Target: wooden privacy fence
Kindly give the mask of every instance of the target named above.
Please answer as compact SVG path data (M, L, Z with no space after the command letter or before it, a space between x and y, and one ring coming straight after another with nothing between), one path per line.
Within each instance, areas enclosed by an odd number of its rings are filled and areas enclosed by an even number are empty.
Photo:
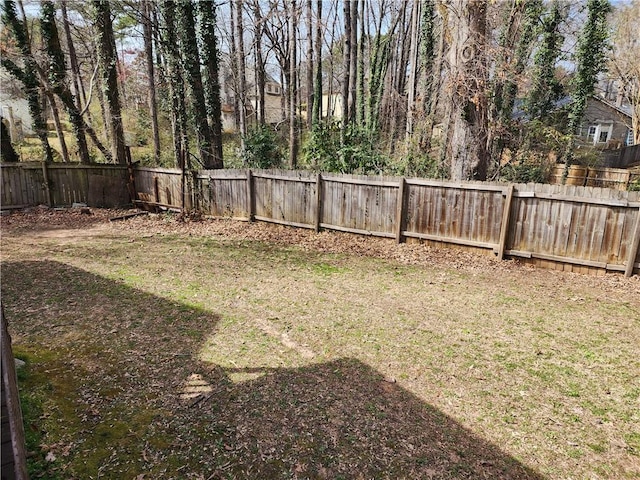
M640 193L590 187L531 184L508 185L504 184L443 182L430 180L346 175L319 175L308 172L280 171L211 170L198 172L194 179L195 191L193 207L204 214L247 220L253 219L318 230L322 228L390 238L400 242L407 238L461 245L493 251L499 258L518 257L549 267L586 272L590 269L620 271L628 275L640 267L638 244L640 237Z
M399 242L412 238L432 243L454 244L495 253L499 258L516 257L548 267L584 272L622 271L628 276L640 268L640 193L601 188L569 185L459 183L430 180L313 173L304 171L270 170L203 170L184 174L181 170L137 167L130 172L135 184L136 204L181 209L194 209L206 215L247 220L258 220L311 229L328 229L391 238ZM45 173L41 164L24 167L2 166L2 205L31 205L43 203L44 175L50 175L50 194L59 205L81 201L93 206L116 206L131 202L127 193L128 170L121 166L50 166Z
M2 172L2 187L0 203L3 209L20 208L42 204L52 206L60 206L82 203L98 207L111 207L129 204L131 200L127 185L128 174L126 166L101 164L95 165L65 164L67 163L47 164L43 162L23 162L12 164L3 164L1 168Z

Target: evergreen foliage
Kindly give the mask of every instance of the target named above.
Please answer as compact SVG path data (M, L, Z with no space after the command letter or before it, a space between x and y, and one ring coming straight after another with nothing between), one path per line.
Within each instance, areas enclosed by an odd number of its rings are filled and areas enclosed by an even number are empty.
M244 139L244 147L242 154L243 164L247 167L265 169L281 167L283 164L284 156L277 137L272 128L266 125L258 124L254 128L250 129Z
M531 118L538 119L543 119L554 109L554 104L563 94L562 86L555 76L557 62L562 56L562 46L564 38L558 29L566 17L558 0L554 0L551 7L551 11L544 16L540 24L541 43L534 56L534 71L531 89L525 103L525 109Z

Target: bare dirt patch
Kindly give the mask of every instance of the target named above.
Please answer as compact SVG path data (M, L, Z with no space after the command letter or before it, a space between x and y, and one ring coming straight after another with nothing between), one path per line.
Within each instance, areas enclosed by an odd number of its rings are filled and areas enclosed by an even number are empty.
M55 461L43 463L47 478L302 478L637 478L640 473L640 382L640 281L615 274L597 277L542 270L465 253L330 232L316 233L260 223L250 224L226 220L192 221L165 215L137 217L121 222L107 222L120 212L94 210L91 220L69 211L2 216L2 293L17 351L27 362L26 388L42 409L31 426L43 432L37 450Z

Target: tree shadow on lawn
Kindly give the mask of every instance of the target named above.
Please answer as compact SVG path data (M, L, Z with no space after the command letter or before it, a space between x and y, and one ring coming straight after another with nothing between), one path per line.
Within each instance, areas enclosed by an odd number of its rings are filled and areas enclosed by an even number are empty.
M225 368L199 359L208 335L215 335L219 317L206 311L174 302L55 261L5 263L2 268L3 297L17 352L28 359L27 395L42 396L42 417L29 420L28 428L43 430L41 457L50 452L57 460L42 467L49 478L217 478L264 479L295 478L353 479L390 478L467 478L542 479L537 473L393 382L387 382L379 372L358 360L347 358L295 368Z

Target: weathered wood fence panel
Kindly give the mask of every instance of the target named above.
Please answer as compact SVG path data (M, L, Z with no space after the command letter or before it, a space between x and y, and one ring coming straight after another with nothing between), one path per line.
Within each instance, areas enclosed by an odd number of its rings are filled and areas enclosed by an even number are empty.
M396 216L400 178L388 177L370 177L351 175L321 176L322 185L320 200L322 205L320 219L320 227L368 235L395 238L396 234Z
M42 204L46 204L46 192L42 164L25 163L23 164L6 164L2 165L2 190L0 200L3 208L19 207Z
M404 236L484 248L491 248L495 249L499 246L503 211L508 186L501 186L477 183L462 184L412 179L408 179L405 197L406 213L406 223L401 234Z
M635 259L637 255L633 249L634 231L638 218L640 204L637 193L590 187L555 186L530 184L516 186L510 217L511 230L508 236L506 254L514 256L538 259L610 270L625 271L632 255Z
M137 200L148 205L179 209L183 207L183 201L187 203L187 207L191 206L190 194L185 194L185 190L184 186L187 181L180 170L174 169L154 168L138 167L134 169L134 179L135 183Z
M249 210L247 190L248 174L246 170L230 170L205 170L199 171L196 177L196 207L201 213L217 217L225 217L243 220L249 219Z
M253 189L253 214L255 219L259 220L268 221L306 228L314 228L317 208L316 199L316 175L310 172L303 172L276 170L252 171Z
M2 208L8 208L51 203L51 206L68 206L74 203L84 203L97 207L115 207L124 205L131 202L127 187L127 170L125 166L114 165L49 164L45 166L40 162L35 163L3 164L1 168L2 172ZM49 182L45 181L45 173Z

